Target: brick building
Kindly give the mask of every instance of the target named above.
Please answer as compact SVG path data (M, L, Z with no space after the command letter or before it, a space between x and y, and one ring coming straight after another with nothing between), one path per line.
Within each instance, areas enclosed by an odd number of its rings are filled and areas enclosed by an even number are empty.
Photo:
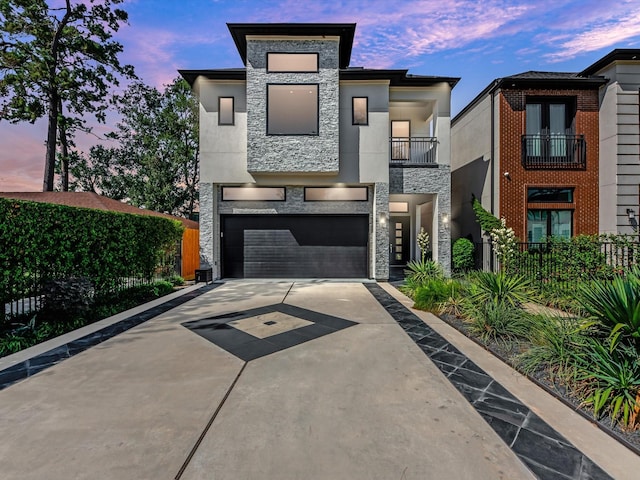
M550 235L569 237L574 235L598 233L599 179L599 89L605 82L604 78L567 73L535 72L531 71L495 80L452 120L452 238L468 237L480 242L481 233L471 206L472 195L478 198L485 208L499 217L503 217L519 239L531 242L539 241Z

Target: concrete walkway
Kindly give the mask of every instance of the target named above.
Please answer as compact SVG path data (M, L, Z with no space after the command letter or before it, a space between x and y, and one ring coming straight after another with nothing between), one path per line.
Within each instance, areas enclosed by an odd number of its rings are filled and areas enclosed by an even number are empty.
M35 375L0 391L0 477L4 479L379 479L526 479L535 477L504 442L361 283L269 281L233 281L223 285ZM596 437L605 453L584 452L614 478L634 478L640 469L640 460L608 438ZM482 358L492 375L513 379L518 395L534 390L537 404L554 412L537 412L563 423L562 406L488 357L487 353L467 344L463 346ZM577 415L570 423L575 437L589 444L589 435L602 433ZM419 313L426 322L436 323L452 340L464 342L432 315ZM230 352L258 351L248 363ZM403 303L409 301L388 285L384 288Z

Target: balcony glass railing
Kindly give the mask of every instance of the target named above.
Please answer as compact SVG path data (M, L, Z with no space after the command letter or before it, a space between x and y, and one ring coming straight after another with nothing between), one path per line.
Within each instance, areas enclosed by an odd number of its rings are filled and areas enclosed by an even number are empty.
M392 137L390 140L390 161L391 165L436 165L437 139L434 137Z
M532 169L582 169L586 168L586 143L583 135L567 134L556 134L543 133L539 134L522 135L522 163L525 168Z

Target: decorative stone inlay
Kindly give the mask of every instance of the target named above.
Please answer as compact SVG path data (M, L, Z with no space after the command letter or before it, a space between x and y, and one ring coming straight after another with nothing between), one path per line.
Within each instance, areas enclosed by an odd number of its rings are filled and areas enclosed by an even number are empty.
M183 323L182 325L228 352L245 361L253 360L341 330L357 324L358 323L287 304L281 303L240 312L236 312ZM265 324L275 322L270 326Z
M379 286L375 284L364 284L369 291L449 380L482 416L493 429L538 478L545 480L570 479L586 479L612 480L610 476L577 449L566 439L501 385L423 321Z

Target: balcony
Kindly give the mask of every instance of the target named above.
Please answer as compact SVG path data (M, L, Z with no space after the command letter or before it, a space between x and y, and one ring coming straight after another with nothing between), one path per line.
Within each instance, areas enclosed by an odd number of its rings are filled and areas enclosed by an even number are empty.
M583 135L567 134L553 134L542 132L541 134L527 135L522 135L522 163L525 169L586 169L586 143Z
M390 166L436 166L437 138L433 137L392 137L390 140Z

